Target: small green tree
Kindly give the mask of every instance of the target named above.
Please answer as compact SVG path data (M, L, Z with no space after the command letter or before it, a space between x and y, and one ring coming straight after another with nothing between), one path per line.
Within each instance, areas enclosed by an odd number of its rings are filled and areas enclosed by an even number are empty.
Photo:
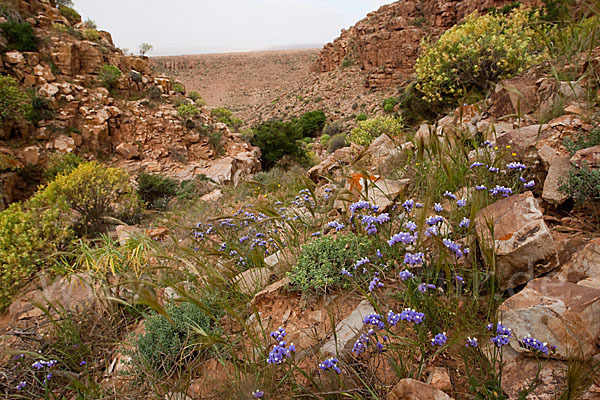
M7 50L16 50L21 52L32 51L37 51L38 47L38 40L31 25L26 22L21 23L14 21L9 21L0 24L0 29L4 34L8 41Z
M146 43L142 43L139 47L139 51L142 56L145 56L148 52L152 51L153 47L151 44Z
M276 121L270 121L261 124L253 128L253 135L250 140L251 144L260 148L262 153L261 160L263 168L268 169L274 166L276 162L286 155L298 160L305 158L306 154L302 146L298 141L302 139L302 134L296 125L288 122Z
M357 127L352 130L348 138L350 142L365 146L369 145L373 140L383 134L393 135L393 136L401 134L403 127L402 120L399 118L395 118L391 116L385 117L377 117L364 121L359 121Z
M22 120L24 116L30 112L31 108L27 95L18 87L17 82L14 78L7 76L0 75L0 127L6 124L16 122Z
M192 118L196 116L200 113L200 111L195 105L189 104L182 104L177 107L177 109L178 115L182 118Z
M117 66L111 65L105 65L100 69L99 78L101 84L106 88L110 90L114 89L122 74L121 70Z

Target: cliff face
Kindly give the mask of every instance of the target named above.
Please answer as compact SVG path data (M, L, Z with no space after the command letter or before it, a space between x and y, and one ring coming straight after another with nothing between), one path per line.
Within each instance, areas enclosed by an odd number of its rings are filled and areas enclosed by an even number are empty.
M311 68L316 72L331 72L343 66L356 65L365 73L365 86L373 88L395 85L412 74L414 64L419 55L421 39L426 36L436 37L474 11L484 11L493 7L500 8L512 2L505 0L402 0L382 7L378 10L370 13L365 18L349 29L343 30L339 38L328 44L323 48L317 60ZM537 0L525 0L520 3L530 6L537 6L542 3Z
M69 20L47 0L14 0L6 3L0 16L0 23L11 21L31 24L38 39L37 51L22 52L8 50L9 40L0 29L0 74L14 77L22 90L28 90L45 99L53 110L53 116L36 124L21 121L0 125L0 155L12 161L10 168L3 168L0 162L0 197L7 203L18 199L18 169L26 166L43 167L51 152L75 152L90 158L101 157L111 163L125 166L133 170L145 170L162 173L184 179L192 178L196 175L214 173L214 179L223 182L233 181L260 168L259 152L222 124L218 123L203 109L193 123L179 119L174 103L192 102L173 90L174 81L165 76L153 76L147 57L126 56L114 46L110 33L92 30L80 22ZM115 65L122 72L111 91L101 85L100 72L105 65ZM210 142L208 133L222 137L218 148ZM154 101L143 99L149 91L155 92ZM1 182L12 182L10 187Z

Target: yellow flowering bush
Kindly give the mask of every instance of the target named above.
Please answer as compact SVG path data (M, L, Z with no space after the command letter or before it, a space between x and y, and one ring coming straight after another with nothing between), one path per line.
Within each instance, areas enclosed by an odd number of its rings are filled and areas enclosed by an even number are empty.
M67 213L68 209L63 201L49 201L44 190L35 196L23 204L15 203L0 213L0 312L9 306L16 291L28 282L32 275L43 267L56 252L63 249L73 235Z
M434 43L422 40L422 53L416 62L417 88L423 95L424 101L441 103L464 96L469 89L486 90L491 83L516 75L545 58L541 39L533 28L533 23L539 19L539 12L520 7L508 15L495 13L479 16L475 13L468 16L463 24L455 26L448 30Z
M365 146L369 145L374 139L383 134L388 134L394 136L401 134L403 127L403 123L401 118L397 118L390 116L383 117L379 116L374 118L358 122L357 127L351 131L347 138L349 142Z
M86 228L91 227L93 231L99 230L104 224L104 218L108 216L118 216L134 213L141 209L141 202L136 192L131 185L129 176L123 169L107 167L96 162L89 162L80 165L70 173L58 175L54 181L49 184L46 190L49 197L60 200L64 199L68 206L79 213Z

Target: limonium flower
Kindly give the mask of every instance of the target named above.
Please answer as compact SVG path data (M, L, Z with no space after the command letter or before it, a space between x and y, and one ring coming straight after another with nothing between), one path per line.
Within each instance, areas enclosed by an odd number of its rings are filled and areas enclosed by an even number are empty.
M484 164L480 162L474 162L470 167L471 169L476 167L483 166Z
M329 369L333 370L337 373L340 374L341 372L340 368L337 366L338 362L338 358L330 358L325 360L319 364L319 368L322 370L329 370Z
M333 221L328 223L328 226L335 229L337 231L339 231L345 228L346 227L342 224L337 222L337 221Z
M506 165L507 169L512 170L519 170L521 171L526 169L527 168L524 164L516 162L512 162Z
M478 185L474 187L476 188L474 189L479 190L487 190L487 187L484 185Z
M341 270L341 274L346 276L349 277L353 277L353 274L344 268Z
M419 284L417 288L421 293L425 293L430 289L435 290L436 288L436 286L432 284L422 283L420 284Z
M379 314L375 313L372 313L364 317L363 322L366 325L372 325L376 327L379 330L383 329L385 326L383 321L383 317Z
M437 226L430 226L432 227L428 227L425 232L425 235L429 237L433 236L437 236L439 229Z
M434 210L437 212L439 212L443 211L443 206L439 203L435 203L434 206Z
M406 200L402 205L406 212L411 212L415 204L414 200L410 199L408 200Z
M414 274L407 270L402 270L399 275L401 280L404 281L408 280L410 278L414 277Z
M314 237L317 237L322 236L322 232L318 231L311 234L313 235L310 236Z
M416 233L415 236L407 232L401 232L392 236L388 241L388 245L391 247L398 243L411 244L416 240Z
M547 342L542 342L532 337L528 333L528 335L524 337L518 341L520 346L534 352L540 352L544 354L549 355L552 349L553 350L557 347L553 346L549 349Z
M459 223L459 227L462 228L468 228L470 224L470 219L466 218L463 218L461 222Z
M445 197L452 198L450 199L457 200L457 196L453 194L448 191L447 191L442 195Z
M365 264L370 263L370 259L366 257L357 261L354 267L354 269L356 269L361 266Z
M463 253L460 245L448 239L443 239L443 243L447 248L453 252L454 252L455 256L459 258L462 257Z
M416 223L415 223L411 221L407 221L404 226L405 226L405 228L412 232L416 231L417 227Z
M400 314L400 319L404 321L411 322L417 324L421 323L425 317L424 313L418 312L413 309L405 308Z
M497 346L497 347L501 347L509 343L510 336L512 338L512 333L511 329L506 327L499 322L496 326L496 336L489 340ZM492 331L494 326L491 322L487 327L488 330Z
M436 215L435 216L431 216L426 219L426 224L432 226L440 222L444 222L444 218L442 216Z
M359 337L355 343L353 347L352 352L356 354L357 355L362 354L366 349L369 339L369 337L363 333Z
M477 338L475 338L467 337L466 342L465 348L466 347L478 347L478 342Z
M488 171L496 173L499 172L499 168L491 166L489 168L488 166Z
M457 206L459 207L463 207L465 206L467 202L466 203L466 199L459 199L457 202Z
M490 193L494 196L502 195L503 197L507 197L512 194L512 189L503 186L497 185L494 189L490 189Z
M370 292L373 292L376 288L380 288L384 286L384 285L380 280L378 276L379 275L376 271L375 275L369 284L369 286L368 288Z
M406 253L404 259L404 263L408 265L414 266L415 265L419 265L423 264L423 261L424 253L420 252L416 253Z
M26 384L27 385L26 381L21 381L21 382L17 384L16 388L19 392L20 391L25 388Z
M459 284L463 285L464 283L464 278L463 278L459 275L455 275L454 277L458 284Z
M285 341L281 341L275 345L269 354L267 361L267 363L271 364L278 365L282 364L285 360L287 358L291 357L291 353L295 352L295 347L293 343L286 347L287 343Z
M264 392L261 390L258 389L254 391L253 392L252 394L254 398L263 398L264 396Z
M530 188L535 186L535 181L533 180L530 181L524 184L525 189L526 188Z
M432 340L431 338L431 345L433 346L438 345L436 346L441 346L445 344L447 340L447 337L445 332L436 334Z
M279 327L276 331L271 332L270 337L274 339L274 340L278 342L282 341L287 334L285 329L283 327Z
M396 314L391 310L389 310L387 316L387 320L388 322L391 326L395 326L400 320L400 314Z
M382 258L383 256L383 255L379 249L376 250L376 255L378 258Z

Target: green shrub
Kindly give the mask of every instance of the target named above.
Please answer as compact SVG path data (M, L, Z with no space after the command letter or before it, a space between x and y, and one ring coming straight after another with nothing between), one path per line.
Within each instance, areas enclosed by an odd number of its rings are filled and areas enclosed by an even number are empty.
M102 85L106 88L110 90L114 89L122 74L121 70L117 66L111 65L105 65L101 67L99 74L99 79Z
M297 119L293 121L298 127L303 137L314 137L319 135L322 131L325 125L326 119L326 114L322 111L311 111L303 114Z
M385 113L391 113L393 112L395 107L398 103L399 102L397 98L395 97L392 97L385 99L383 103L383 108Z
M71 7L75 6L74 5L72 0L55 0L55 2L56 6L60 8L62 6Z
M416 89L414 81L406 87L399 98L399 107L401 111L401 115L404 122L408 125L413 126L418 124L425 120L434 120L439 113L443 111L443 107L429 102L423 99L423 94Z
M137 191L141 199L152 208L158 209L162 209L169 199L176 195L179 184L177 181L163 176L159 174L154 174L142 173L136 178L138 186Z
M198 92L194 91L193 91L188 94L188 96L189 98L194 101L195 104L199 106L203 106L207 103L205 101Z
M303 148L299 143L302 138L301 132L295 124L289 122L275 121L268 121L253 128L253 135L250 140L251 144L260 148L262 154L261 158L261 162L264 169L268 169L274 166L276 162L285 156L289 156L297 160L301 160L305 158L306 154Z
M403 126L401 118L387 117L376 117L372 119L364 121L360 121L357 126L357 127L352 130L348 138L350 142L365 146L369 145L373 140L383 134L386 134L394 136L399 135L402 133Z
M189 104L182 104L177 107L177 109L178 115L182 118L186 119L187 118L192 118L196 116L200 113L200 111L195 105Z
M364 121L368 119L368 116L366 114L362 113L361 113L356 116L356 121Z
M172 90L176 93L181 94L185 94L185 89L183 85L179 83L175 82L171 85Z
M346 135L342 133L336 135L331 138L328 144L328 153L332 153L337 150L348 146Z
M368 238L351 233L347 235L334 237L328 236L320 237L304 245L297 263L288 274L292 287L305 293L324 291L330 288L333 289L341 286L344 278L341 272L343 268L350 271L358 260L366 256L369 252L371 245Z
M64 33L68 33L69 31L69 27L66 25L62 23L53 23L52 26L53 29L59 32Z
M596 201L600 200L600 169L590 169L585 163L583 166L569 172L569 176L566 182L562 181L559 190L573 198L578 203L582 203L589 200Z
M424 99L429 102L447 103L464 96L472 89L484 92L493 82L516 75L545 57L541 52L543 40L536 35L532 25L537 19L538 13L522 8L512 12L509 16L491 13L479 17L475 14L470 15L463 24L457 25L446 31L435 44L422 40L422 52L416 62L415 69L418 81L416 88L423 93Z
M59 9L62 15L73 25L77 24L77 23L81 22L81 16L77 11L70 7L66 6L59 6Z
M21 23L14 21L9 21L0 24L0 29L4 34L8 42L7 45L7 50L16 50L21 52L32 51L38 51L38 40L31 25L26 22Z
M324 128L323 129L323 133L328 135L330 136L334 136L338 134L343 132L345 128L344 124L341 120L337 120L330 123L326 124Z
M93 30L97 30L97 25L95 21L88 18L84 23L86 27Z
M578 135L574 141L570 138L564 138L563 143L569 151L571 155L573 155L580 150L598 145L600 145L600 125L596 125L592 131L586 134Z
M100 37L99 34L99 33L96 29L88 28L83 31L83 37L85 40L92 41L98 41Z
M160 87L156 86L153 86L147 89L147 91L146 96L151 100L160 100L162 97L162 92Z
M6 310L17 290L27 283L33 275L45 266L49 266L56 252L65 248L73 234L69 226L69 222L64 203L60 201L48 201L44 190L23 204L16 202L0 213L0 311Z
M240 119L234 116L232 112L228 109L224 107L218 107L211 110L211 114L216 120L225 124L229 127L237 130L242 126L244 122Z
M328 134L324 134L320 137L319 141L321 145L326 147L328 144L331 138L332 137Z
M31 100L31 105L26 116L28 120L37 126L40 121L45 120L50 120L55 118L56 113L51 104L48 100L40 96L34 95Z
M217 332L213 325L210 317L198 305L187 302L178 305L170 306L167 311L170 321L163 315L154 315L145 320L145 333L136 339L136 352L134 356L134 363L150 369L161 375L169 375L177 367L181 367L199 355L200 347L197 340L200 336L200 332L207 334L212 334Z
M121 218L128 217L141 210L141 204L138 196L129 183L129 176L123 169L107 167L96 162L87 162L80 165L68 174L60 174L48 186L46 190L48 197L57 201L61 199L65 201L68 206L79 213L86 231L89 226L93 232L97 232L105 225L104 218L109 216Z
M30 112L31 108L26 94L19 88L16 80L12 77L0 75L0 127L6 124L19 121Z
M71 153L64 154L60 153L54 153L50 156L44 175L45 179L49 182L53 180L60 174L68 174L75 169L82 163L86 162L85 159L75 154Z
M222 143L222 133L217 131L216 132L212 132L208 133L209 143L217 154L218 155L223 155L225 151L225 150Z

